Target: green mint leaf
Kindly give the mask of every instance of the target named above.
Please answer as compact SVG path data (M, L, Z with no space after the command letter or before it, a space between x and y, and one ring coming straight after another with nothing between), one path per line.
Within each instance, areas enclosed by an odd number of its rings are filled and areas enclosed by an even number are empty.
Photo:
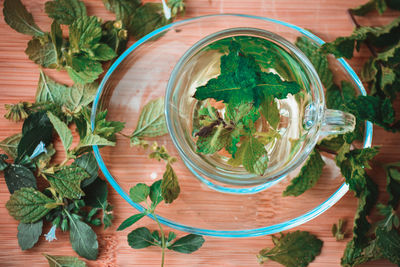
M224 128L225 127L221 124L216 127L212 128L210 133L209 134L208 132L206 136L200 136L205 132L204 130L208 128L202 128L198 133L199 136L196 142L196 152L204 154L213 154L220 150L224 147L229 144L231 131Z
M268 154L264 147L262 143L255 138L251 136L250 138L242 142L241 147L244 146L244 155L242 164L247 171L262 176L267 168L268 162Z
M172 203L179 196L180 192L180 188L177 175L175 173L170 163L167 163L165 173L164 171L162 182L161 184L162 196L166 204L167 203Z
M315 68L321 81L325 88L330 88L333 84L333 74L329 67L328 57L322 53L319 49L319 45L310 39L302 36L297 38L295 44L308 58L311 62Z
M95 81L103 71L101 63L97 61L91 59L86 56L81 56L77 57L71 57L71 65L66 66L66 69L70 77L74 82L74 83L83 84L91 83Z
M341 265L350 267L357 266L370 261L381 259L383 258L379 249L377 249L376 242L372 241L370 245L366 247L365 246L361 246L361 247L355 244L354 240L351 240L347 245L343 256L341 260Z
M296 231L289 233L285 234L281 234L281 237L275 237L275 247L270 249L268 248L261 250L257 256L260 263L263 263L269 260L275 261L287 267L306 267L311 262L320 254L323 242L313 235L305 231ZM303 244L307 244L306 246Z
M173 232L169 232L167 240L167 242L171 242L172 240L176 238L176 234Z
M342 81L341 84L341 88L334 84L326 90L326 104L328 108L333 109L346 110L346 103L355 99L356 99L355 90L353 86L350 82L346 81Z
M344 240L345 234L343 227L344 229L345 221L343 219L339 219L338 224L333 224L332 229L332 234L334 238L335 236L336 241Z
M376 243L384 257L394 264L400 265L400 253L399 255L400 247L400 236L397 230L395 229L389 230L391 231L386 231L384 228L378 227L376 231Z
M78 18L87 16L86 9L84 3L78 0L56 0L52 1L45 2L45 11L48 15L48 16L56 21L60 24L70 25Z
M167 24L171 21L166 18L163 12L162 3L145 3L145 4L137 8L135 12L131 18L128 28L129 32L137 39L139 39L156 29L161 27Z
M99 43L102 33L101 25L98 18L94 16L89 17L85 16L83 17L79 17L70 25L69 32L69 39L71 47L72 52L77 52L81 51L90 52L93 46Z
M122 21L124 27L125 26L129 25L129 23L131 19L132 14L134 14L136 10L140 5L141 7L141 1L139 0L131 0L133 1L127 0L103 0L104 6L110 11L114 13L115 13L116 19Z
M103 146L114 146L115 144L115 142L107 140L107 139L95 134L89 133L84 137L84 138L80 140L80 142L79 146L82 147L89 147L94 145Z
M386 191L388 192L389 196L388 205L389 205L394 209L396 209L399 203L400 199L400 173L398 170L399 166L400 168L400 163L393 163L386 166L385 165L386 175Z
M163 97L155 99L149 102L142 108L137 125L135 131L131 134L131 138L136 137L154 137L163 135L168 133L166 123L164 112L164 98Z
M25 155L30 156L39 143L42 142L46 145L50 144L52 140L53 131L53 127L46 113L42 111L34 113L32 113L24 122L22 130L22 137L18 145L18 156L15 161L19 162Z
M86 205L95 208L100 208L104 210L102 211L105 211L107 204L108 190L107 186L107 182L97 177L93 182L86 187L84 189L85 195L84 200Z
M380 214L384 216L385 218L381 221L380 222L380 227L381 227L387 230L385 231L390 231L395 228L398 228L400 224L400 220L398 215L396 214L396 210L394 209L389 205L387 206L380 203L379 202L376 206Z
M49 267L87 267L86 263L76 257L70 256L61 256L55 255L43 254L46 258L49 264Z
M126 48L128 38L128 34L126 29L122 28L121 22L119 21L106 21L102 26L103 32L102 30L102 35L101 42L105 44L106 44L113 49L117 55L120 55Z
M49 211L56 206L52 206L56 202L45 195L38 191L33 188L23 188L14 192L6 204L6 208L8 209L10 215L15 219L23 223L31 223L35 222L39 220L49 212Z
M355 8L351 9L351 12L356 15L361 16L363 16L370 12L374 10L377 10L380 15L384 13L387 8L386 1L384 0L370 0L370 1Z
M51 102L56 104L67 109L67 111L74 114L79 112L83 106L89 105L94 99L97 89L98 84L96 83L88 84L84 85L76 84L70 87L56 82L46 75L40 70L40 76L36 93L36 103L40 103Z
M169 249L178 252L188 254L190 254L200 249L204 242L205 241L203 237L199 235L193 234L189 234L178 239L167 248Z
M18 190L25 187L31 187L35 189L37 189L37 185L36 178L32 172L31 170L24 166L19 164L10 164L9 167L4 170L4 177L9 191L12 195L16 190Z
M337 136L331 136L322 140L318 143L317 149L323 148L323 149L335 152L338 152L340 148L344 145L345 141L343 135L339 135Z
M157 206L163 199L162 194L161 183L162 185L162 180L159 180L155 182L150 186L150 192L149 196L152 202L153 207L154 206Z
M0 154L0 171L3 171L11 165L7 162L6 161L8 158L8 156L4 154Z
M280 115L278 107L273 97L269 96L261 103L260 108L260 112L268 122L273 129L276 129L279 124L280 120Z
M70 165L72 166L65 166L60 169L53 174L48 176L48 180L50 184L57 192L61 197L71 199L79 199L85 195L80 186L82 180L86 179L90 177L88 173L83 169L77 166Z
M119 227L118 226L117 231L121 231L129 227L138 221L146 215L144 213L140 213L132 216L123 221Z
M99 168L97 164L97 162L92 152L88 152L75 159L75 160L73 164L82 168L91 176L81 182L81 187L83 188L87 186L88 186L95 181L98 175L98 172Z
M9 136L0 142L0 148L8 154L11 158L16 159L18 154L17 155L17 151L18 145L22 137L22 134L20 133Z
M142 202L146 200L150 193L150 187L143 183L139 183L130 189L129 194L130 197L133 202L138 203Z
M290 185L287 187L283 193L283 196L298 196L302 194L306 191L311 188L316 184L322 173L322 170L325 164L318 150L314 149L305 163L300 172L299 175L292 180Z
M37 64L46 68L56 68L58 65L58 56L56 48L50 39L51 37L46 33L45 37L35 37L27 43L28 45L25 51L29 58L31 60Z
M73 213L72 215L68 214L69 218L70 226L70 240L72 247L76 253L82 257L87 258L85 259L93 260L97 259L98 253L98 244L97 237L96 233L92 230L90 226L83 222L78 218L76 218Z
M44 33L36 24L33 19L32 15L27 11L25 7L20 0L5 0L4 3L3 13L6 23L12 28L18 32L25 34L39 37L44 35Z
M236 129L240 124L242 124L248 129L250 128L250 124L254 123L259 119L260 115L258 109L254 107L255 106L251 103L246 102L242 102L238 105L226 104L226 112L225 116L230 120L236 125ZM268 98L271 99L272 97Z
M65 123L59 119L59 118L49 111L46 113L53 126L60 138L66 153L68 153L68 152L73 140L73 137L71 131Z
M157 246L157 243L155 243L155 240L148 228L144 227L141 227L134 230L128 234L128 243L132 248L137 249L145 248L151 246Z
M17 236L19 245L22 250L26 250L32 248L38 241L42 233L43 224L43 220L40 220L34 223L19 223L18 228L18 232Z
M185 13L185 8L184 0L168 0L168 7L170 7L171 11L172 17L174 17L179 14L181 13Z
M92 49L93 54L90 58L96 60L101 61L107 61L112 59L116 57L117 55L116 53L111 47L106 44L99 44Z

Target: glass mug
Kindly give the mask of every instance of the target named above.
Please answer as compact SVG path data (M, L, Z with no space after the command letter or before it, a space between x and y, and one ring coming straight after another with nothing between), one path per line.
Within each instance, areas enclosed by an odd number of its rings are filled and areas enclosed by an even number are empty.
M173 142L185 164L195 176L212 188L222 192L246 194L258 192L269 187L278 182L292 172L306 160L320 138L329 135L342 134L353 130L355 126L355 117L351 114L337 110L333 110L325 108L324 90L317 73L310 61L297 47L282 37L274 33L256 28L231 28L214 33L197 42L183 55L172 71L167 87L165 99L165 110L167 127ZM286 99L277 100L281 119L278 130L281 135L280 141L274 143L267 149L269 157L268 167L262 176L249 173L242 167L233 167L227 163L228 158L218 153L211 155L205 155L196 152L196 138L192 133L193 118L202 103L192 97L197 87L206 84L209 79L217 77L220 73L219 60L223 54L206 48L211 44L219 40L232 37L237 38L249 38L249 36L263 39L268 47L266 54L269 60L274 59L274 71L284 79L297 82L302 89L296 96L289 95Z

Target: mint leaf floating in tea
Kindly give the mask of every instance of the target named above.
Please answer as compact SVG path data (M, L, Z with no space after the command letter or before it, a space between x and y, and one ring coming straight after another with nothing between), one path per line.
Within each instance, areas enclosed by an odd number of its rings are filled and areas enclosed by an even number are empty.
M308 232L304 231L298 231L285 234L281 233L281 237L272 236L272 240L275 246L276 247L268 248L261 250L257 256L258 259L261 264L269 260L275 261L287 267L306 267L311 262L320 254L323 243L322 241L313 235Z
M261 49L272 49L273 45L269 41L253 37L239 36L220 40L209 45L205 50L216 50L224 53L220 59L220 73L218 77L209 79L205 85L197 87L193 97L201 102L193 117L193 135L196 140L196 152L205 155L217 154L224 157L230 157L225 161L233 166L242 166L250 173L263 175L268 167L269 159L267 148L271 151L277 140L281 138L282 133L278 131L281 122L280 105L277 101L286 100L289 95L294 95L300 92L300 86L295 82L285 80L273 71L265 73L266 69L275 71L276 62ZM248 41L255 46L251 48L244 40ZM263 60L262 55L268 57Z
M49 267L87 267L86 263L76 257L70 256L61 256L55 255L43 254L46 258L49 264Z

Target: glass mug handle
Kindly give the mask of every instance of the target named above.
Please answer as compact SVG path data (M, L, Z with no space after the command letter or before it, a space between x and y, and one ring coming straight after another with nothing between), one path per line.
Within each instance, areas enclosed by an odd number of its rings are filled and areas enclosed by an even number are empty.
M356 119L354 115L349 113L338 110L329 109L325 109L325 112L320 131L320 136L323 137L329 135L335 135L342 134L353 131L356 123Z

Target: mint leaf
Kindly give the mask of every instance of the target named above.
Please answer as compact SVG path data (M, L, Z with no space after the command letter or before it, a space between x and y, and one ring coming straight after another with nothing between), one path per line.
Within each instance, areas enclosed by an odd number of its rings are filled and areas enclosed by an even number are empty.
M83 84L91 83L95 81L103 71L102 64L97 61L91 59L85 56L78 57L72 57L71 60L72 63L71 66L66 66L66 69L70 77L74 82L74 83Z
M268 122L273 129L276 129L279 124L280 120L280 115L278 107L273 97L269 96L261 103L260 110L260 112Z
M36 24L33 19L32 15L27 11L25 7L20 0L4 0L4 6L3 10L4 18L7 24L12 28L18 32L25 34L39 37L44 35L44 33Z
M152 202L153 207L154 206L157 206L163 199L162 194L161 183L162 185L162 180L159 180L155 182L150 186L150 192L149 196Z
M387 8L386 1L384 0L370 0L370 1L355 8L351 9L351 12L356 15L361 16L363 16L370 12L374 10L377 10L380 15L384 13Z
M68 153L68 152L73 140L73 137L71 132L67 125L52 113L48 111L46 114L53 125L54 128L59 136L64 147L66 153Z
M322 173L322 170L325 164L318 150L314 149L305 163L300 172L299 175L292 180L290 185L287 187L283 193L283 196L298 196L302 194L306 191L311 188L316 184Z
M44 37L36 38L36 37L29 41L25 52L28 56L30 60L31 60L37 64L46 68L51 68L55 69L58 65L58 56L56 48L50 40L50 37L47 33Z
M77 166L71 166L65 166L60 169L53 174L48 176L48 180L50 184L57 192L61 197L71 199L79 199L85 195L80 186L82 180L86 179L90 177L88 173L83 169Z
M243 153L244 155L242 163L244 167L248 172L256 174L262 176L267 168L268 162L268 154L264 147L264 145L255 138L251 136L251 137L243 141L239 149L243 149Z
M102 30L103 28L101 42L105 44L106 44L113 49L117 55L120 55L126 48L128 37L128 33L126 29L122 28L122 23L119 21L106 21L106 22L102 24Z
M86 171L90 176L90 177L86 179L81 182L81 187L83 188L89 185L95 181L98 176L98 172L99 168L97 164L97 162L92 152L88 152L75 159L74 163L73 164L80 167Z
M45 2L45 11L48 15L48 16L56 21L60 24L70 25L78 18L87 16L86 9L84 3L78 0L56 0L52 1Z
M141 227L134 230L128 234L128 243L131 247L135 249L139 249L151 246L157 246L153 237L148 228L145 227Z
M231 131L225 129L223 125L221 124L216 127L213 127L210 133L207 133L207 135L203 136L205 128L202 128L198 133L199 136L197 141L196 142L196 152L206 154L213 154L220 150L227 145L228 145L229 141L230 133Z
M44 216L53 208L56 208L51 204L55 204L55 201L49 198L45 195L38 191L33 188L23 188L14 192L9 199L6 204L6 208L8 209L10 215L15 219L23 223L31 223L35 222L39 220Z
M396 209L399 203L400 199L400 172L396 169L400 167L400 163L393 163L386 166L385 165L386 175L386 191L388 192L389 196L388 205L389 205L394 209Z
M16 190L18 190L25 187L29 187L37 189L37 185L36 178L32 172L31 170L24 166L19 164L10 164L4 171L4 177L9 191L12 195Z
M139 183L130 189L129 194L130 197L133 202L138 203L142 202L146 200L150 193L150 187L143 183Z
M92 59L100 61L107 61L112 59L116 57L116 54L114 50L106 44L98 44L98 45L94 47L92 51L93 53L92 57L91 55L91 59Z
M76 257L70 256L61 256L55 255L43 254L46 258L49 264L49 267L85 267L87 266L85 262L81 260Z
M9 136L0 142L0 148L4 151L11 157L14 159L18 158L17 157L17 148L20 141L22 137L22 134L20 133Z
M131 19L132 14L134 14L137 8L141 5L141 1L139 0L103 0L104 6L110 11L114 13L115 13L116 19L117 20L121 20L123 24L123 26L128 26Z
M90 53L93 46L97 44L100 40L101 36L101 25L98 18L94 16L89 17L85 16L84 17L80 17L75 20L70 26L69 31L69 39L71 47L72 52L76 52L83 51Z
M132 17L128 26L129 32L137 39L141 38L152 31L165 25L172 21L166 18L163 12L162 3L145 3L145 4L137 8Z
M146 215L144 213L140 213L132 216L123 221L119 227L118 226L117 231L121 231L132 225L138 221Z
M135 131L131 134L131 138L138 137L154 137L163 135L168 133L165 119L164 110L164 98L162 97L156 99L149 102L142 108Z
M18 228L18 232L17 236L19 245L22 250L26 250L31 248L38 242L39 238L42 233L43 224L43 220L40 220L34 223L19 223Z
M91 260L95 260L98 255L98 243L96 233L92 230L90 226L83 222L73 214L72 215L68 214L69 218L70 226L70 240L72 247L77 254L87 259Z
M161 184L162 196L166 204L167 203L172 203L178 197L180 192L180 188L178 180L178 178L175 173L170 163L167 163L165 173L164 171L162 182Z
M174 251L187 254L190 254L200 249L204 242L205 241L203 237L199 235L193 234L189 234L178 239L173 243L169 246L167 248ZM174 233L172 233L171 238L174 237Z
M107 140L107 139L95 134L89 133L83 138L85 139L81 139L79 145L81 147L88 147L96 145L101 146L114 146L115 144L115 142Z
M263 263L269 260L275 261L287 267L306 267L311 262L320 254L323 242L313 235L305 231L296 231L291 233L283 234L279 237L273 237L275 247L270 249L267 248L260 251L257 257L260 263ZM307 244L306 246L303 244Z
M400 247L400 236L397 230L393 229L389 231L387 231L382 228L378 227L376 231L376 239L377 245L380 249L381 252L386 259L395 264L400 265L400 253L399 255Z
M333 224L332 229L332 234L335 238L337 242L338 241L343 240L345 236L344 227L345 221L343 219L339 219L338 224Z
M384 216L385 217L380 223L380 227L384 228L386 231L390 231L395 228L398 228L400 224L400 220L398 215L396 214L396 210L394 209L389 205L387 206L380 203L379 202L376 206L380 214Z
M86 205L95 208L99 208L103 209L103 212L105 210L105 206L107 206L107 199L108 193L107 182L97 177L91 184L84 188L85 195L84 200Z

